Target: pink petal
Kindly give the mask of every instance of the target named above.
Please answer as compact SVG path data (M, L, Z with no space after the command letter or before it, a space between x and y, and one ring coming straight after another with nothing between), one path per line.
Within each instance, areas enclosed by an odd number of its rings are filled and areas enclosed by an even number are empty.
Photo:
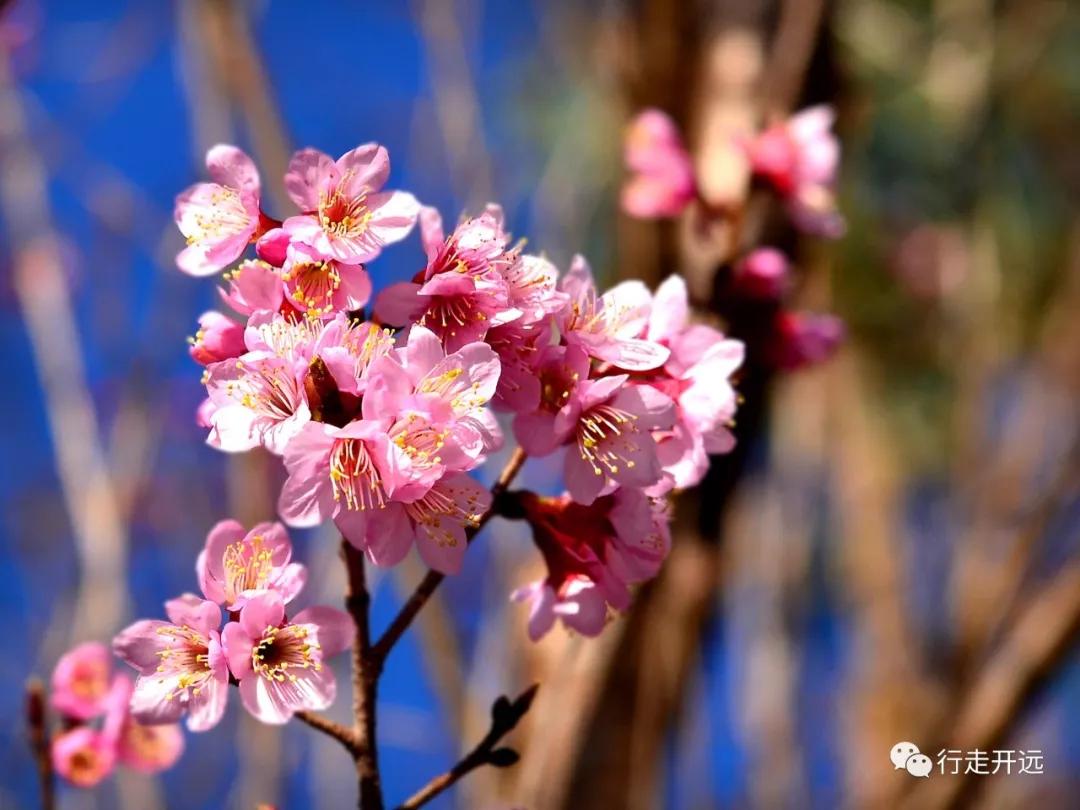
M324 606L313 606L299 613L293 620L293 624L310 624L316 626L317 641L321 647L322 656L324 660L332 657L351 647L354 642L356 630L355 624L350 615L340 610Z
M169 600L165 604L166 615L172 623L179 626L185 626L197 631L202 635L207 637L221 625L221 611L219 606L212 601L204 600L193 594L185 594L180 597Z
M355 198L366 192L370 194L382 188L389 176L390 164L387 150L378 144L368 143L357 147L341 156L335 163L343 179L342 190L346 197Z
M249 598L240 615L239 623L245 633L253 639L258 639L262 637L268 627L276 627L280 625L284 617L284 608L281 596L273 591L267 591L256 596ZM226 654L229 654L226 647Z
M255 639L246 632L239 622L229 622L222 631L221 641L228 667L234 677L241 681L252 676L252 656ZM261 636L261 628L258 636Z
M291 200L304 212L312 212L318 209L320 189L324 182L335 170L334 161L327 154L312 148L305 148L294 153L289 163L284 180L286 190Z
M211 678L204 682L196 694L193 689L188 705L189 710L186 722L187 727L194 732L203 732L217 725L223 716L227 703L229 686L228 681Z
M214 146L207 152L206 165L212 179L219 184L251 194L257 201L260 191L260 180L256 166L248 155L235 146L219 144Z
M376 298L374 313L380 322L393 325L404 325L409 323L417 317L427 306L426 299L420 298L418 294L420 288L419 284L408 282L399 282L391 285L380 292Z
M113 638L112 647L114 654L144 675L152 675L157 669L161 658L156 654L163 647L162 636L157 629L171 626L168 622L157 620L140 620L130 625Z

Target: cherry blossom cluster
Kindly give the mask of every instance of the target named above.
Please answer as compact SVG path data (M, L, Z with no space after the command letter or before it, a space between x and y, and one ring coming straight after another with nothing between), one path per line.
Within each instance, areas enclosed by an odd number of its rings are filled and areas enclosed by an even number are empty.
M743 156L746 168L757 185L768 189L780 199L794 226L803 232L831 240L842 236L847 226L836 207L835 189L841 145L832 130L835 115L829 106L815 106L802 111L750 137L734 140L733 151ZM833 315L791 311L783 303L791 288L791 269L788 257L773 247L754 247L722 270L718 279L724 312L743 312L755 321L750 338L765 364L780 370L791 370L817 363L829 357L844 337L844 324ZM659 109L642 111L628 126L624 153L629 176L622 189L622 208L631 216L644 219L675 218L689 211L707 220L717 218L741 218L745 201L735 204L706 200L698 183L693 162L674 121Z
M178 759L184 748L183 734L176 724L145 724L135 718L130 702L134 687L132 679L125 674L112 672L112 657L106 645L95 642L87 642L76 646L60 658L52 675L50 697L51 706L61 717L64 730L51 739L50 750L53 767L56 772L72 784L81 787L92 787L111 774L119 763L142 773L154 773L168 768Z

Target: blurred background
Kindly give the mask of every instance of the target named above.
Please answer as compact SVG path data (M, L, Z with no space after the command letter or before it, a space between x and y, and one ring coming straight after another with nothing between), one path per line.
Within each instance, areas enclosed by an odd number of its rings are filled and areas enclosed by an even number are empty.
M582 251L605 280L685 273L703 309L724 312L713 282L729 247L688 223L637 223L618 213L622 127L641 106L659 105L683 125L706 189L731 190L730 134L818 101L836 105L844 152L839 200L850 230L838 243L819 243L762 225L761 234L791 252L799 268L798 305L844 318L849 340L829 363L780 377L748 364L737 450L677 505L675 549L663 575L639 594L636 608L593 641L557 631L533 646L508 591L538 576L540 563L518 525L495 520L391 658L381 691L379 738L387 800L400 800L483 736L492 699L540 681L538 701L512 742L524 757L513 769L477 772L432 807L626 808L801 807L1074 807L1080 788L1080 491L1078 487L1080 390L1080 8L1064 0L701 0L524 0L419 0L404 2L0 2L0 340L5 378L0 485L0 607L6 622L0 673L0 807L35 807L37 792L22 719L23 684L79 639L106 639L135 617L159 615L163 599L197 587L192 563L208 528L220 518L270 519L281 465L257 453L231 459L208 448L192 417L203 392L184 340L215 299L214 284L183 276L171 262L182 241L171 220L173 195L204 175L203 153L220 140L244 145L260 163L270 214L284 212L280 179L291 149L309 144L336 155L371 139L387 145L393 164L390 187L410 189L450 219L493 198L505 206L512 230L562 266ZM220 727L194 737L177 767L155 780L123 772L92 792L63 789L62 808L337 808L355 801L351 762L335 745L304 727L259 727L234 702ZM889 763L889 747L909 739L935 758L940 749L1041 750L1045 774L912 778ZM344 585L333 536L296 531L297 555L313 569L307 602L337 600ZM373 622L380 629L424 571L416 560L376 578ZM370 266L377 286L411 276L424 261L415 235ZM557 469L533 460L520 480L545 492L559 489Z

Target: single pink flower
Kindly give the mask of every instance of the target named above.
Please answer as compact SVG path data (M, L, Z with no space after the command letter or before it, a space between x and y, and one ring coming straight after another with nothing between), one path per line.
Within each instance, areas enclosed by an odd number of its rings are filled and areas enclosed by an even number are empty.
M244 339L244 326L216 311L208 311L199 317L199 328L194 337L190 339L189 354L195 361L204 366L242 355L247 351Z
M517 413L513 423L514 434L520 446L531 456L539 457L548 455L570 440L576 428L581 409L578 394L578 386L589 379L590 357L578 346L546 346L541 352L533 373L538 391L536 406L532 411Z
M94 787L111 774L115 768L117 759L116 742L103 732L88 726L80 726L64 732L53 738L50 748L51 758L54 770L67 781L78 787L85 788Z
M242 261L234 270L224 273L222 278L228 282L228 289L220 289L219 292L225 303L238 313L246 316L260 310L275 312L280 309L285 299L284 284L280 272L265 261L259 259Z
M130 701L135 687L130 678L121 674L115 677L111 694L112 705L103 732L115 741L116 752L119 762L140 772L151 774L171 768L182 754L185 744L183 732L178 724L143 725L133 718L130 711Z
M489 329L519 318L522 313L511 305L509 288L501 270L511 262L505 251L509 236L503 231L502 212L497 206L489 206L485 213L462 222L449 237L445 238L440 216L435 209L424 207L421 216L421 233L428 264L415 281L395 284L382 291L376 300L375 313L381 321L395 325L417 324L437 333L449 352L483 339Z
M791 285L790 264L786 256L780 251L773 248L763 247L752 251L736 263L733 272L733 289L736 293L750 298L775 301L781 299L788 291Z
M629 585L647 580L657 574L670 549L669 515L665 500L647 497L638 489L625 488L599 499L589 507L576 503L567 495L556 498L544 498L531 494L522 496L522 507L533 531L534 541L544 557L549 572L545 579L519 589L512 594L512 599L530 603L529 636L535 641L544 635L558 618L569 628L588 636L596 636L605 626L610 610L626 610L630 604Z
M85 642L74 647L60 658L52 674L50 700L53 707L67 717L83 720L89 720L105 712L110 687L111 657L106 645L96 642Z
M350 647L355 634L355 625L347 613L328 607L311 607L287 621L281 596L272 590L252 597L241 610L239 621L228 623L223 632L223 641L231 673L240 683L240 695L244 706L255 717L265 723L284 724L296 711L325 709L333 702L336 692L335 677L325 661Z
M316 149L303 149L293 154L285 178L286 191L303 213L285 221L284 228L294 240L309 244L322 254L331 256L342 262L355 265L376 258L384 246L404 239L415 224L419 206L413 195L400 191L380 191L388 178L390 165L386 148L370 142L351 150L335 161Z
M657 109L648 109L637 115L629 125L625 136L624 157L630 175L623 188L621 197L622 209L632 216L642 218L677 217L695 197L697 192L692 163L676 126L669 116Z
M619 487L646 487L658 482L662 473L652 432L671 428L674 418L674 405L666 395L651 386L629 384L628 375L616 375L579 383L572 397L572 409L566 417L573 425L572 443L565 455L564 474L568 490L575 501L588 506L601 494L612 492Z
M175 722L187 713L187 727L193 731L204 731L216 725L224 713L228 695L228 673L220 642L221 610L215 603L188 594L164 603L168 621L140 620L122 631L113 641L113 652L139 673L131 702L131 711L135 720L150 725Z
M340 313L324 326L311 352L321 359L332 377L338 392L358 397L366 391L376 361L392 352L394 348L394 338L392 332L373 323L353 320L344 313Z
M213 182L195 184L177 196L174 217L178 227L187 240L187 247L178 254L176 261L181 270L191 275L202 276L216 273L241 256L260 226L260 184L258 172L252 160L240 149L227 145L216 145L206 155L206 165Z
M538 407L541 394L541 384L537 374L537 367L544 349L550 345L553 333L550 318L531 323L522 318L487 331L485 341L499 356L501 367L500 376L493 403L496 407L517 413L530 412Z
M557 315L560 333L568 344L580 346L592 357L626 370L641 371L659 367L667 360L668 350L653 342L639 338L648 320L652 296L640 281L624 281L600 296L597 295L590 268L583 257L576 256L560 285L560 290L568 294L569 302Z
M748 145L747 149L753 171L768 180L787 201L796 226L832 239L843 234L844 221L836 210L833 192L839 160L840 148L838 140L831 131L835 116L831 107L820 105L801 111L786 121L771 127L760 134Z
M291 526L310 527L332 518L342 534L356 544L365 537L367 515L386 506L397 487L407 482L408 457L388 438L386 422L361 418L341 428L324 423L309 422L291 439L285 449L284 461L288 476L279 498L278 510L284 521Z
M236 520L225 520L216 524L209 532L204 549L199 554L196 565L201 588L205 597L231 611L239 610L252 596L267 590L274 590L286 604L297 596L305 584L307 575L305 566L291 561L292 545L284 526L279 523L260 523L248 531Z
M667 347L671 354L662 369L640 375L639 379L667 395L676 405L674 424L668 429L654 433L658 456L665 472L665 480L649 492L655 495L672 487L683 489L699 482L708 468L708 453L728 453L736 443L730 429L737 406L737 397L730 378L743 363L745 346L739 341L729 339L710 326L689 323L689 308L685 283L679 276L671 276L661 284L654 299L646 334L649 339Z
M287 292L286 298L294 308L312 318L332 317L337 312L358 310L365 306L370 298L372 289L369 275L361 264L342 262L300 242L292 242L288 248L281 275Z

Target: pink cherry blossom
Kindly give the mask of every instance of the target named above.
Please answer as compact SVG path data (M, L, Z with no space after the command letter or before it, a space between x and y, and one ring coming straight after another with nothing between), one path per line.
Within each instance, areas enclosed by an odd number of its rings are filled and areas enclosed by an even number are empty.
M112 704L104 729L105 735L114 740L117 757L120 763L137 771L150 774L169 769L179 758L185 747L183 732L178 724L145 725L135 720L130 713L130 700L134 690L134 683L125 675L118 675L114 680L111 696Z
M258 172L253 162L244 152L233 146L217 145L209 150L206 157L206 165L213 182L195 184L177 196L174 216L178 227L187 240L187 247L178 254L176 261L181 270L191 275L202 276L216 273L241 256L259 228L261 215L259 207L260 183Z
M284 724L296 711L325 709L333 702L336 692L335 677L325 661L351 646L356 628L348 614L330 607L311 607L287 621L281 596L272 590L250 598L240 612L239 621L229 623L222 634L230 671L240 683L239 690L243 705L255 717L265 723Z
M521 412L514 419L513 427L515 436L520 446L531 456L546 456L571 439L580 415L579 385L588 379L590 368L589 356L578 346L547 346L540 353L534 372L538 393L535 409L529 412Z
M394 347L394 339L391 332L373 323L353 320L344 313L339 313L334 319L326 324L316 342L313 351L324 363L339 393L358 397L364 393L371 378L372 368L376 361L392 352Z
M286 191L303 213L286 220L283 227L293 239L310 245L323 255L331 256L352 266L376 258L384 246L402 240L413 227L418 213L418 204L413 195L400 191L380 191L388 178L390 165L386 148L370 142L351 150L335 161L316 149L303 149L293 154L285 178Z
M408 457L387 435L387 424L383 421L360 419L340 428L326 423L309 422L291 439L285 449L284 461L288 476L279 498L278 511L287 524L299 527L310 527L332 518L344 536L354 543L363 543L368 514L386 506L397 487L407 482Z
M574 500L585 505L591 504L600 494L614 491L619 486L646 487L658 482L662 472L651 431L670 429L674 419L674 405L666 395L651 386L630 384L628 375L617 375L579 383L572 397L572 410L564 417L573 423L572 442L565 455L564 472L567 488Z
M88 726L80 726L61 733L51 741L50 752L53 768L64 779L77 787L86 788L94 787L111 774L115 768L117 759L116 742L102 731Z
M652 295L640 281L623 281L601 296L597 295L590 268L583 257L576 256L560 284L560 290L568 294L569 302L557 315L560 332L567 344L579 346L591 356L626 370L642 371L659 367L667 360L668 350L657 344L639 337L648 321Z
M244 326L216 311L208 311L199 317L199 328L194 337L190 339L189 354L195 361L204 366L217 362L237 357L246 352L246 346L244 340Z
M844 230L843 219L836 210L833 192L840 153L839 142L831 131L835 116L831 107L822 105L803 110L786 121L773 126L758 135L747 147L753 170L768 180L787 201L797 227L831 238L841 236Z
M505 251L509 236L503 231L502 212L497 206L489 206L486 212L463 222L445 239L440 216L435 209L424 207L421 216L421 233L428 264L415 281L391 285L378 296L375 308L376 316L384 322L396 325L415 323L437 333L449 351L454 351L469 343L482 340L490 328L515 320L521 316L521 311L511 306L509 286L501 271L512 261Z
M201 588L206 598L232 611L240 609L252 596L267 590L274 590L286 604L297 596L306 582L306 567L299 563L291 562L292 544L284 527L279 523L260 523L247 530L236 520L225 520L216 524L208 534L205 547L199 555L196 565Z
M735 444L729 428L737 408L737 397L730 378L741 365L744 357L744 345L739 341L726 339L723 334L704 324L690 324L685 282L679 276L671 276L660 285L654 299L646 334L650 339L671 349L669 358L661 371L641 375L640 379L666 394L676 404L675 421L671 428L654 433L658 455L668 480L658 488L686 488L699 482L708 468L708 454L729 452Z
M280 309L285 299L284 284L279 271L263 260L248 260L240 263L234 270L224 273L222 278L228 282L228 290L218 290L226 304L239 314L246 316L260 310L275 312Z
M288 247L282 273L287 293L286 298L295 309L313 318L333 317L336 312L362 309L370 299L372 288L369 276L361 264L342 262L328 255L323 255L314 248L299 242L292 242Z
M697 192L692 163L676 126L669 116L657 109L647 109L636 116L629 126L625 138L624 157L630 176L623 187L621 201L623 209L632 216L642 218L674 217L679 215L695 197Z
M228 673L218 631L221 621L221 610L215 603L188 594L165 603L168 621L140 620L122 631L113 641L113 652L139 673L130 704L134 720L151 725L174 722L186 713L188 728L193 731L205 731L218 723L224 712L228 695Z
M558 617L568 628L589 636L600 634L611 610L626 610L630 603L629 585L654 577L670 549L669 516L665 500L647 497L638 489L620 489L612 495L601 497L589 508L576 503L567 495L557 498L543 498L530 494L521 496L522 505L533 530L534 540L548 567L547 578L514 591L511 599L530 603L529 634L534 641L546 634Z
M550 318L531 323L522 318L488 331L484 341L499 355L501 370L493 406L518 413L533 411L538 407L541 393L541 383L537 376L537 365L542 355L542 351L551 344L553 331Z
M74 647L60 658L52 674L50 699L53 707L67 717L82 720L89 720L105 712L110 687L111 657L106 645L96 642L85 642Z

